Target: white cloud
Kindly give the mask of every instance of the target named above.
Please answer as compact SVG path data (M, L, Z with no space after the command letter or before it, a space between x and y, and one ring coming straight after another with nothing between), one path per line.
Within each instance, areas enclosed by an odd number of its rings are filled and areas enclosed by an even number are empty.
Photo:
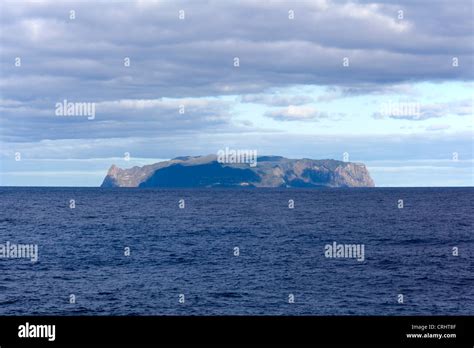
M265 115L266 116L276 120L283 121L309 121L314 120L320 118L324 118L328 116L324 113L320 112L313 107L307 106L298 106L290 105L288 107L266 112Z
M244 103L249 103L262 104L270 106L279 106L300 105L307 104L313 102L314 100L312 97L304 95L292 95L270 94L246 94L241 97L240 101Z
M437 131L446 130L450 128L451 126L447 124L435 124L427 127L426 130L431 131Z

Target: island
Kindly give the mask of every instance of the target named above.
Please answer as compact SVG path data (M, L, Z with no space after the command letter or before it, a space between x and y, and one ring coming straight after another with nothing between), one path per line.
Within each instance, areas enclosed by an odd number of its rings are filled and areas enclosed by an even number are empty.
M365 165L361 163L346 162L330 159L317 160L304 158L300 159L291 159L280 156L258 156L256 163L223 163L219 161L217 155L208 155L206 156L185 156L140 167L136 166L128 169L122 169L113 164L109 169L101 186L105 188L120 187L131 187L148 188L152 187L173 188L214 187L282 187L286 188L351 187L374 187L375 185Z

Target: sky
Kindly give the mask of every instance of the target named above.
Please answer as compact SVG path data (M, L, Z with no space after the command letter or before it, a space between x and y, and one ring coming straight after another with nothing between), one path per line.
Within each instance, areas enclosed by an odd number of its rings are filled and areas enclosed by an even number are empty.
M181 156L215 154L221 149L256 149L259 155L280 155L291 158L343 159L344 152L350 161L365 163L377 186L473 186L474 5L472 1L333 1L329 0L289 1L232 0L148 1L3 1L0 5L0 186L99 186L111 164L126 168ZM66 102L94 106L94 114L83 115L77 108L70 114L58 114L58 105Z

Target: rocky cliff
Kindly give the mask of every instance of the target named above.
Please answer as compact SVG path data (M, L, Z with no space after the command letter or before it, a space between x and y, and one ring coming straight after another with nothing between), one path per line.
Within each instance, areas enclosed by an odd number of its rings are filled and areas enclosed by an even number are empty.
M136 166L128 169L122 169L112 165L100 187L231 187L239 186L260 187L375 187L374 183L364 164L338 161L334 160L290 159L278 156L266 156L258 157L256 165L229 163L220 163L215 155L187 157L180 157L167 161L141 167Z

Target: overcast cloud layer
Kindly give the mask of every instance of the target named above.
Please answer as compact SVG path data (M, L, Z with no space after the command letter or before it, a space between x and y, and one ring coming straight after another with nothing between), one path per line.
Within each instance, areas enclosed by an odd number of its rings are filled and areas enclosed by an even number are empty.
M3 173L21 168L13 160L14 153L21 150L24 159L57 158L99 158L118 157L127 151L140 158L166 158L179 155L212 153L225 146L250 147L294 157L338 156L342 149L353 149L357 159L364 161L399 158L400 148L429 144L421 157L408 150L405 158L449 158L454 151L462 153L463 159L472 160L472 128L465 128L466 119L472 120L472 81L474 77L473 1L333 1L327 0L295 1L104 1L100 2L2 1L0 15L1 70L0 83L0 136ZM366 111L352 107L350 102L362 103L384 95L419 103L421 114L381 115L378 105ZM64 101L96 103L96 117L92 120L82 117L55 117L55 104ZM348 135L354 123L374 122L363 131ZM304 137L319 139L317 148L301 148ZM374 152L373 144L383 138L381 133L392 134L391 141L378 145L379 155ZM464 95L444 92L446 83L463 91ZM432 101L431 89L444 96L446 100ZM446 148L446 135L450 131L448 139L456 139L456 144ZM15 66L16 58L21 58L21 66ZM123 65L126 58L130 59L130 66ZM469 177L459 181L469 185ZM413 127L402 122L417 123Z

